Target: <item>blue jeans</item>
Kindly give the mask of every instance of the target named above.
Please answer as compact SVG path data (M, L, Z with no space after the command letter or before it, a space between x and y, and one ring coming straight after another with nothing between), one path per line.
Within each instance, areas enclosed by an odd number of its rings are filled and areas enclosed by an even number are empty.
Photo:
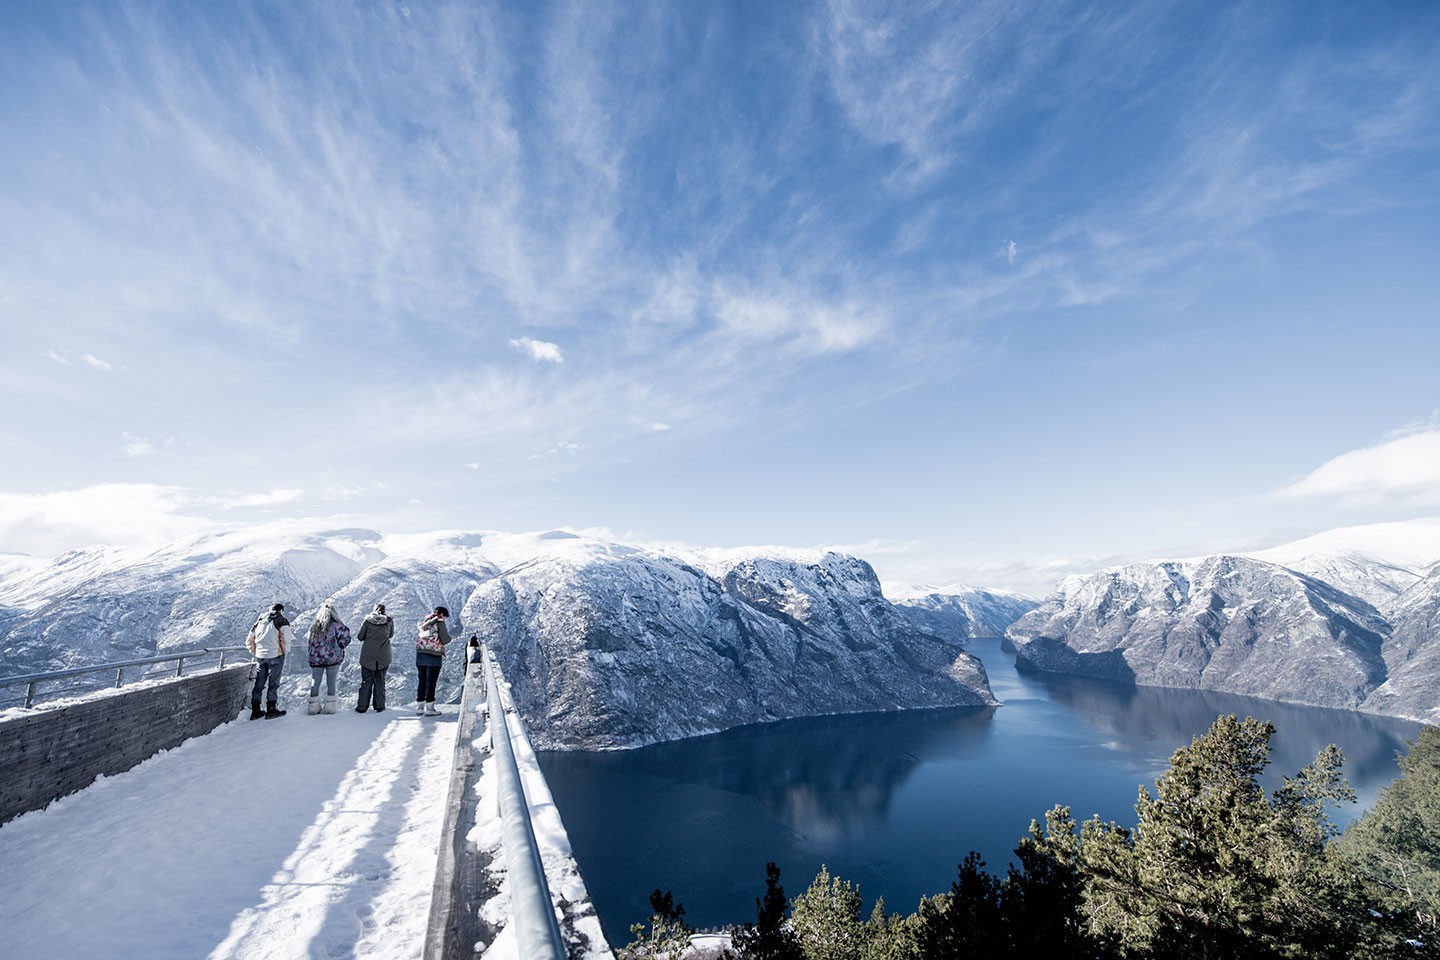
M440 665L433 665L417 664L418 684L417 701L434 703L436 686L441 669Z
M277 703L279 681L283 669L285 654L270 658L257 658L255 680L251 698L252 704L260 704L262 692L266 693L266 704L272 706Z
M312 667L312 686L310 692L311 697L319 696L321 678L324 677L327 686L326 693L330 696L336 696L336 683L339 665Z

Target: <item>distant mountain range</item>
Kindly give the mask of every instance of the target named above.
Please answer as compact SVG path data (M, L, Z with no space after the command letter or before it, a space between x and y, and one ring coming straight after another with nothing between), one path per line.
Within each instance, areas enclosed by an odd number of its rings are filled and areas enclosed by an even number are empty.
M538 747L618 748L707 733L747 723L805 715L959 705L994 706L982 665L959 646L917 627L884 598L873 570L861 559L833 554L706 561L710 570L660 552L558 532L526 535L475 533L387 536L364 529L279 533L255 530L185 540L155 551L100 549L73 552L46 563L9 558L0 567L0 676L13 676L199 647L238 645L258 613L281 600L301 637L320 602L329 599L354 629L375 602L384 602L397 624L394 661L387 685L396 704L410 700L415 624L436 605L448 606L457 647L475 633L495 650ZM287 685L294 697L309 683L302 642L287 663ZM442 675L442 698L458 688L463 652L455 649ZM357 671L353 649L341 674L352 691Z
M980 662L963 650L969 638L1004 635L1022 668L1080 674L1145 685L1202 688L1440 723L1440 518L1335 531L1258 553L1136 563L1065 580L1044 601L966 586L897 589L892 603L865 561L841 554L794 551L666 551L558 532L528 534L446 532L389 536L363 529L254 528L178 541L157 550L90 548L49 560L0 556L0 678L204 646L238 646L255 615L280 599L302 632L319 604L328 598L354 628L375 602L384 602L396 621L395 660L388 683L395 704L411 699L414 625L438 603L449 607L457 642L477 634L494 649L539 747L618 749L782 718L833 713L995 703ZM287 679L292 697L309 685L303 653L291 657ZM454 650L442 676L442 698L459 688L461 652ZM355 689L354 653L341 671L347 689Z
M1440 724L1440 542L1440 520L1344 529L1249 556L1217 556L1179 561L1149 561L1066 579L1043 603L1010 626L1006 635L1022 667L1116 679L1146 685L1211 689L1306 704L1359 710Z

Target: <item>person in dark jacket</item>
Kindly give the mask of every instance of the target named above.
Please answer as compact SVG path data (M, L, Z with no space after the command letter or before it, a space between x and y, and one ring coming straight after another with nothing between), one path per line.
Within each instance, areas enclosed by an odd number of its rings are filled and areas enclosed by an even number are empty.
M416 646L416 660L418 680L416 715L434 716L440 714L434 705L436 685L443 661L444 648L451 641L444 621L449 617L448 609L443 606L437 606L432 614L420 622Z
M361 644L360 665L362 675L356 712L363 713L373 704L375 712L384 712L386 704L385 674L392 660L393 619L385 613L385 604L377 603L361 624L357 637Z

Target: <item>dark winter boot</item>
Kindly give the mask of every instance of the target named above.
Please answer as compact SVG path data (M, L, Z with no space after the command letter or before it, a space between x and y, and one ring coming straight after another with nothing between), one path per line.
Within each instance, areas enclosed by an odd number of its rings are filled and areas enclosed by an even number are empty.
M250 720L261 719L264 715L264 714L258 701L252 701L251 708Z
M267 709L264 715L264 719L273 719L286 715L287 711L278 709L276 703L272 702L267 704Z

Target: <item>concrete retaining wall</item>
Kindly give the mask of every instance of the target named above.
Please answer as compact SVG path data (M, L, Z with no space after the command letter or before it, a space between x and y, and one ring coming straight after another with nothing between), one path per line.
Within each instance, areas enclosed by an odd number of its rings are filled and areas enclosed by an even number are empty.
M120 774L152 756L234 719L248 705L252 664L246 663L219 670L114 690L91 699L45 707L0 721L0 824L90 785L98 776Z

